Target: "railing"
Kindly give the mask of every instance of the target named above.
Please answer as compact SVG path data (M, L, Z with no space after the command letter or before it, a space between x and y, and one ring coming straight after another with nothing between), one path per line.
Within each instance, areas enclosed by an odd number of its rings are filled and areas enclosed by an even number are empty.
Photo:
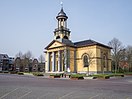
M65 30L69 31L69 29L64 27L58 27L60 28L56 28L55 31L61 30Z

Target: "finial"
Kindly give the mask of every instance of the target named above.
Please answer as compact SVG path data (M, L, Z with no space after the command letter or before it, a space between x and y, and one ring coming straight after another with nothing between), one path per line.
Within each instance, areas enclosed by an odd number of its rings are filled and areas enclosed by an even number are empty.
M61 4L60 2L61 5L61 8L63 8L63 2L61 0Z

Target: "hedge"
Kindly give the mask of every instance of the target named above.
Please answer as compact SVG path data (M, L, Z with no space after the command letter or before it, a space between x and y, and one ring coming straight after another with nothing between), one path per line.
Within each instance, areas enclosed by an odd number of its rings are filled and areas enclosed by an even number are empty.
M44 76L44 74L39 72L33 72L33 75L36 76Z

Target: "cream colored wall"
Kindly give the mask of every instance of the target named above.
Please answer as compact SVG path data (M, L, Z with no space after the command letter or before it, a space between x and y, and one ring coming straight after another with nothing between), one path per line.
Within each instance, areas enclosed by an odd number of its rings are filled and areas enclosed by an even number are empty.
M87 72L87 67L85 67L83 66L83 62L82 57L84 53L91 54L90 56L94 57L92 62L89 67L89 71L95 72L100 71L101 73L101 52L106 53L108 53L108 71L111 71L111 54L110 49L98 46L94 45L96 46L90 46L77 48L75 49L76 48L71 47L67 47L66 49L66 47L62 47L62 45L60 43L56 42L54 43L49 47L54 49L50 49L46 51L49 52L57 51L61 50L68 49L70 53L70 60L69 58L70 64L70 68L71 72L74 72L74 63L75 65L74 61L75 63L74 58L74 51L76 50L76 58L77 72ZM46 53L46 70L48 70L47 65L48 65L47 63L48 57ZM107 71L107 69L103 69L106 71ZM56 47L58 48L53 48ZM59 46L61 47L58 47Z
M97 70L96 64L97 64L95 56L96 57L97 56L96 51L96 46L87 46L89 47L85 47L77 48L77 71L80 72L87 72L87 67L84 67L83 65L83 61L82 57L84 53L90 54L88 55L93 58L92 61L89 66L89 71L93 71L96 72Z
M74 72L74 63L75 65L74 60L75 60L74 57L74 53L75 49L76 48L70 47L65 48L70 51L69 52L70 56L68 60L69 60L70 64L70 71L73 72Z
M70 50L70 61L69 59L70 63L70 68L71 72L74 72L74 51L72 50Z
M111 71L111 50L107 48L99 46L97 46L97 51L96 49L97 53L97 56L98 58L101 57L101 53L106 54L107 54L108 58L108 61L107 59L108 63L108 69L106 68L104 68L104 71ZM101 65L101 59L98 59L98 63L97 70L100 71L101 71L101 67L102 63Z
M90 56L94 57L92 62L89 67L89 71L95 72L100 71L98 72L102 72L101 65L102 65L101 60L101 52L106 53L108 53L108 71L111 71L111 57L110 52L111 54L110 49L98 46L94 45L96 46L91 46L85 47L77 48L77 68L78 72L87 72L87 67L85 67L83 66L83 62L82 57L84 53L88 53L88 54L92 53ZM104 71L107 71L107 68L104 68Z

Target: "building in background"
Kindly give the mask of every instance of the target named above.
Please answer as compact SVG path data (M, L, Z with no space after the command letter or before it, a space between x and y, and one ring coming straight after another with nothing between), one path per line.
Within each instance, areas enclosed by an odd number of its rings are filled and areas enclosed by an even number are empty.
M34 59L32 63L32 71L34 72L38 71L38 65L39 63L37 59Z
M33 59L23 58L17 57L15 60L14 64L15 70L15 71L22 72L45 72L45 63L42 63L37 60L38 59L35 59L31 60Z
M0 71L13 71L14 69L14 58L10 57L6 54L0 54Z
M16 57L15 59L12 57L10 57L6 54L0 54L0 71L10 71L25 72L45 72L45 63L41 62L40 62L36 59L35 59L31 60L33 59L24 58Z

